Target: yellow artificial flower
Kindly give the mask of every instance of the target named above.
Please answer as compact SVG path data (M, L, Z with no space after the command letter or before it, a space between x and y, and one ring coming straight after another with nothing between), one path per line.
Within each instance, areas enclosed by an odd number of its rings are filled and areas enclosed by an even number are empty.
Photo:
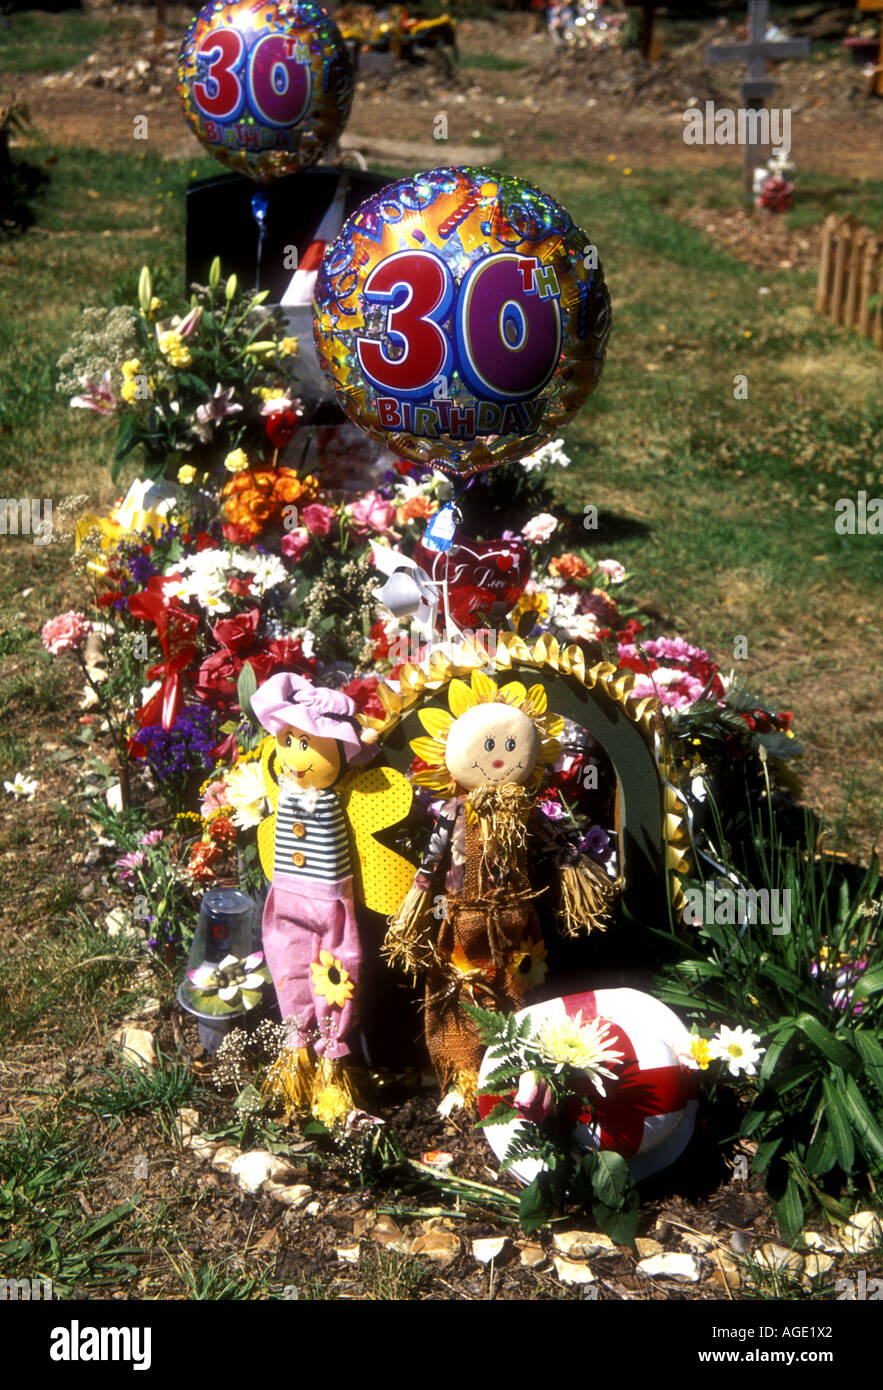
M151 314L155 313L161 306L162 301L154 295L150 300L149 311Z
M136 375L140 370L141 366L140 359L134 358L123 361L121 369L124 379L130 379Z
M548 620L550 605L549 595L541 591L528 594L522 594L514 608L510 612L509 616L514 628L518 630L519 619L525 614L531 612L535 613L538 621L542 624Z
M224 466L227 471L232 474L238 474L247 470L249 466L249 461L245 452L241 448L237 448L227 455L224 461Z
M286 356L293 356L297 354L299 349L298 340L292 337L284 337L279 344L279 350L281 355Z
M138 384L131 377L124 380L120 390L120 398L127 403L133 403L138 398Z
M333 1007L342 1008L353 995L354 988L353 983L341 962L330 951L322 950L320 954L320 961L311 963L312 985L315 994L323 996Z
M518 948L510 954L507 964L507 970L516 992L521 993L541 985L547 973L547 967L545 963L547 952L542 940L535 941L526 937Z
M344 1121L352 1108L352 1101L343 1087L331 1083L321 1088L316 1094L311 1107L311 1112L326 1128L330 1129Z
M692 1035L690 1041L690 1046L689 1050L691 1056L701 1070L707 1069L709 1064L710 1056L709 1042L705 1039L697 1035Z
M177 477L178 482L184 485L188 485L192 483L196 476L196 469L191 465L184 465L178 470Z
M179 333L169 330L159 335L158 344L160 352L166 357L172 366L188 366L191 362L191 355L188 347Z

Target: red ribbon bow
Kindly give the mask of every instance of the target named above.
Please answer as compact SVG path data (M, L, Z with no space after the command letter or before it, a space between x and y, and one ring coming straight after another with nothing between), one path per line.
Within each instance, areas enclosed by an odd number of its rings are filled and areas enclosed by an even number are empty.
M149 681L162 677L162 686L141 709L137 716L139 728L160 724L167 730L173 726L183 702L181 674L193 661L197 653L194 637L199 625L199 618L188 613L169 599L164 592L168 577L154 576L148 582L147 588L129 598L129 606L133 617L153 622L164 659L145 672ZM140 753L145 749L135 738L130 745L130 751Z

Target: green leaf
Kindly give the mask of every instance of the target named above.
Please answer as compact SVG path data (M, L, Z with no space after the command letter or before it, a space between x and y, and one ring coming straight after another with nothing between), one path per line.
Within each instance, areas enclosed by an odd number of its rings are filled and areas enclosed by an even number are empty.
M597 1202L592 1205L593 1220L597 1228L617 1243L633 1247L640 1216L640 1207L637 1191L632 1187L625 1206L617 1210L610 1209L605 1203Z
M878 1092L883 1096L883 1047L875 1036L866 1029L859 1029L852 1034L853 1042L863 1061L870 1080Z
M759 1175L765 1173L783 1143L783 1136L780 1134L759 1143L751 1164L751 1171Z
M812 1014L802 1013L796 1020L797 1026L821 1053L836 1066L849 1071L854 1069L856 1061L854 1054L850 1048L833 1037L831 1033Z
M500 1124L509 1123L520 1118L520 1112L505 1100L501 1100L487 1116L476 1123L476 1128L482 1128Z
M529 1234L545 1225L554 1208L554 1203L551 1201L547 1183L542 1180L547 1176L541 1173L522 1192L519 1203L519 1219L523 1230Z
M631 1184L631 1176L625 1159L618 1154L606 1150L598 1152L592 1182L592 1186L596 1199L614 1209L620 1206Z
M764 1082L769 1081L779 1060L797 1028L795 1020L789 1020L790 1025L778 1030L774 1039L769 1045L762 1060L760 1070L760 1080Z
M883 964L879 964L864 972L853 992L853 1000L858 1002L883 989Z
M883 1133L873 1116L852 1077L846 1077L844 1104L855 1129L862 1139L865 1150L872 1149L878 1157L883 1158Z
M824 1076L822 1083L825 1105L825 1116L836 1152L838 1163L845 1172L851 1172L854 1159L854 1139L847 1117L844 1111L838 1090L830 1078Z
M805 1160L805 1165L809 1173L820 1175L828 1173L837 1161L837 1155L831 1133L827 1127L821 1126L808 1148Z
M139 1204L138 1200L132 1199L117 1206L89 1226L82 1234L81 1239L88 1240L103 1230L130 1214Z
M785 1241L790 1245L794 1244L802 1233L804 1217L804 1206L802 1196L792 1173L790 1171L783 1195L777 1198L770 1194L776 1218Z
M250 662L246 661L241 669L237 683L237 700L243 713L247 717L252 718L251 699L257 689L257 682L254 670Z

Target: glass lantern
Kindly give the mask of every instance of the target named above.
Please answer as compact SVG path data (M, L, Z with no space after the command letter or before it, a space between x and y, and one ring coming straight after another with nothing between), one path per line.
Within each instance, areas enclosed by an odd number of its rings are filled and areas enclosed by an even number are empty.
M211 889L204 895L183 981L177 990L179 1004L198 1019L200 1040L209 1052L215 1051L225 1033L259 1007L263 999L263 988L270 978L261 954L259 914L251 897L235 888Z

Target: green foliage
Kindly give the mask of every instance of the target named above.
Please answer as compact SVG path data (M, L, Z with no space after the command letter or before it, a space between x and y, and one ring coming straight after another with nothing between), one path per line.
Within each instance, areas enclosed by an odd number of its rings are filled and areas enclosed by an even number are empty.
M84 1101L86 1108L101 1119L110 1121L115 1128L130 1116L151 1114L157 1118L164 1134L171 1137L175 1131L175 1116L182 1107L206 1098L206 1094L189 1067L176 1060L167 1065L162 1055L158 1053L158 1065L150 1068L134 1065L126 1059L120 1073L103 1068L98 1074L106 1078L108 1083L92 1090Z
M765 1049L757 1074L740 1080L747 1102L739 1133L758 1145L751 1168L764 1179L784 1236L793 1240L802 1229L807 1210L814 1201L836 1217L844 1211L837 1194L883 1175L883 1048L878 1040L883 1020L883 961L879 867L874 857L859 881L844 874L833 857L813 855L810 821L804 843L786 845L772 814L754 828L759 889L790 894L790 929L784 931L756 922L703 921L690 944L680 943L678 961L666 969L657 984L659 995L698 1025L711 1027L735 1021L759 1034ZM743 881L721 846L714 853L737 882Z
M97 1151L84 1146L83 1135L61 1125L38 1117L0 1139L0 1214L10 1236L0 1244L0 1258L5 1276L52 1279L54 1296L64 1298L82 1297L82 1292L130 1281L138 1272L130 1257L141 1251L119 1243L116 1228L136 1207L134 1200L121 1203L99 1217L85 1215L76 1195L90 1181L100 1160Z

